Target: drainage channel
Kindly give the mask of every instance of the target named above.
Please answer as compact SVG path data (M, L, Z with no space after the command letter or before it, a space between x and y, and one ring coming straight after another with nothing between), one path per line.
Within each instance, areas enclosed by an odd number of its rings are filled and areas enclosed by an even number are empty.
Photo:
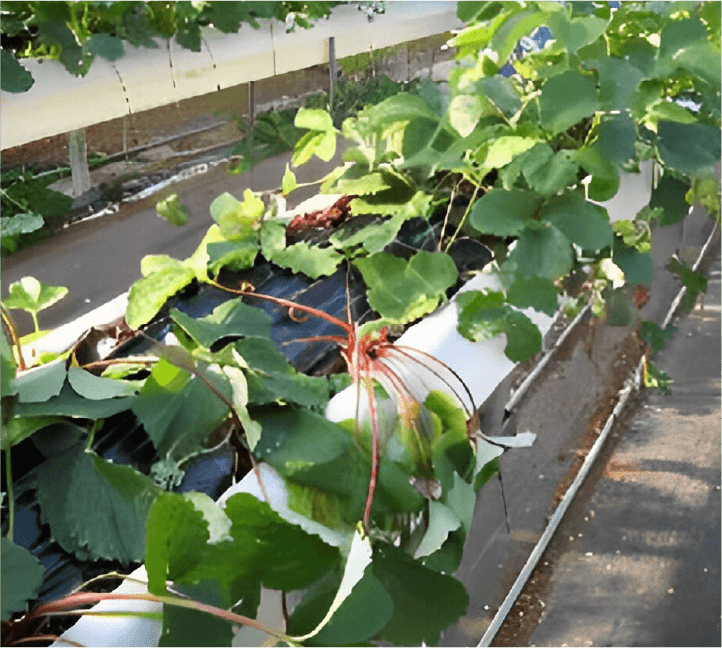
M496 613L477 645L481 647L490 646L507 618L511 610L555 534L566 512L595 463L615 423L619 418L630 398L640 386L646 360L644 355L619 392L617 402L574 479L549 519L544 531L530 553L527 560ZM719 228L716 224L692 266L693 271L697 271L709 249L718 236ZM683 286L676 295L665 317L662 326L663 330L671 322L688 288ZM527 379L508 403L505 409L510 412L531 385L531 380ZM555 346L544 359L544 365L581 319L581 314L569 326ZM528 378L537 377L543 368L541 362Z

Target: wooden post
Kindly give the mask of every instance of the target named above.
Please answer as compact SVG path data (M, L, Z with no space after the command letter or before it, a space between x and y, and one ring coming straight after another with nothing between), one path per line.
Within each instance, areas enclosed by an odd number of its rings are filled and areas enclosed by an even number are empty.
M329 37L329 73L330 77L329 96L329 108L332 109L334 97L334 89L337 76L337 63L336 58L335 37Z
M251 160L254 161L253 133L255 117L255 106L254 85L254 81L249 81L247 87L247 108L248 118L247 122L248 126L247 137L251 155Z
M69 132L69 152L73 190L73 196L77 197L89 190L91 186L87 156L87 144L85 130L81 129Z

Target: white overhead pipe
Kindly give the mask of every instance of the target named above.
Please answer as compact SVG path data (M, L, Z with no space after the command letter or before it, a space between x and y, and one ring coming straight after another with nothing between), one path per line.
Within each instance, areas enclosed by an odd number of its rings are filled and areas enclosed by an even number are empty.
M258 30L245 23L237 34L224 34L212 28L204 28L200 53L181 48L175 40L154 39L158 48L137 48L124 41L125 55L112 63L100 57L96 58L85 77L74 77L57 61L28 59L21 62L35 78L35 84L25 93L1 92L0 144L3 150L46 137L81 129L94 124L238 85L329 62L328 38L335 37L336 57L341 58L450 31L463 25L456 16L456 2L387 2L385 14L375 16L371 23L354 5L334 7L330 18L317 21L312 29L286 33L281 23L264 20Z

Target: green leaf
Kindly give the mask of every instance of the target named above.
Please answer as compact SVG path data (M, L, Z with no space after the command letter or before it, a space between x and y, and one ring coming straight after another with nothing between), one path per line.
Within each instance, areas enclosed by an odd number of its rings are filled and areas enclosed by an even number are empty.
M195 319L174 308L170 313L171 318L179 325L202 347L209 348L217 341L227 337L250 336L269 337L271 330L271 324L270 317L261 309L243 303L240 297L226 302L215 308L211 314L205 317Z
M658 147L660 155L664 164L690 176L712 167L720 160L720 143L719 130L704 124L683 124L665 121L660 121L658 125Z
M471 134L479 121L484 108L480 97L475 95L457 95L451 101L448 110L448 117L451 125L463 138Z
M265 209L264 202L249 189L245 189L244 194L244 199L242 203L229 193L225 192L214 199L210 206L210 212L213 219L218 225L223 236L227 238L232 238L246 234L254 229L260 221Z
M555 313L558 307L558 303L557 299L558 293L557 289L553 282L549 279L538 277L526 277L520 276L515 278L507 293L507 299L509 303L521 309L525 309L530 307L547 314L551 316Z
M430 555L439 549L447 539L450 533L461 527L461 522L451 509L443 503L431 500L429 503L429 520L428 527L419 546L413 555L417 559L422 558Z
M125 563L141 561L144 555L146 516L152 502L159 492L159 488L150 479L129 466L116 465L80 448L74 448L50 459L38 476L38 498L43 519L49 523L54 537L63 548L83 559L114 559Z
M610 20L605 20L594 15L568 19L566 12L562 11L549 12L548 25L557 40L571 53L576 53L579 49L596 41L605 32Z
M33 212L17 214L11 217L0 217L0 230L2 233L2 247L3 251L11 252L15 251L17 244L17 239L20 235L30 233L43 227L44 223L44 217Z
M341 516L346 522L353 523L362 518L369 479L369 464L363 458L361 449L354 445L352 437L339 426L318 415L305 410L288 407L275 408L254 408L250 413L262 426L263 432L254 454L260 460L266 461L286 479L301 485L316 488L327 494L339 498Z
M262 252L266 259L280 266L289 268L296 273L302 273L314 279L318 277L332 275L344 257L331 247L325 248L310 245L306 242L297 243L285 248L285 225L279 221L270 220L263 224L260 237Z
M26 610L27 601L37 598L43 579L45 569L35 557L26 549L15 544L6 537L2 537L1 542L2 559L1 564L1 577L3 585L2 589L1 614L3 621L8 621L12 613Z
M631 107L633 98L645 75L627 60L611 57L606 57L585 61L585 66L597 70L599 77L599 91L600 109L608 111L625 111Z
M282 179L282 193L285 197L298 187L297 180L295 174L291 171L287 163L285 172Z
M715 91L719 94L721 80L720 53L719 46L715 47L712 42L697 42L692 44L680 51L674 56L674 60L677 65L700 77L712 85Z
M155 364L137 398L133 400L132 408L160 455L164 456L172 451L174 457L180 459L200 449L210 434L227 416L229 411L226 405L196 376L189 377L187 373L163 359ZM230 397L230 387L225 377L218 371L211 371L209 367L204 373L205 378L226 398Z
M46 285L31 276L26 276L10 285L8 297L1 301L7 309L21 309L36 314L57 302L67 295L68 291L66 287Z
M268 338L250 337L237 342L235 347L248 365L246 373L249 392L249 402L257 404L263 404L275 402L279 400L295 403L305 407L322 407L328 402L328 383L325 378L307 376L293 369L274 342Z
M685 199L685 196L690 187L689 184L671 176L666 173L660 180L656 188L653 190L649 206L654 209L660 207L664 209L664 212L659 220L659 225L664 226L671 225L680 222L684 220L690 210L690 206Z
M492 234L498 236L511 236L518 235L523 229L526 223L540 206L541 200L535 193L517 189L510 190L494 189L475 202L469 216L469 221L476 230L483 234Z
M585 76L575 70L570 70L547 80L544 84L539 98L540 116L542 125L554 134L567 130L583 119L592 115L599 109L599 99L594 78L590 76Z
M334 128L332 119L329 113L324 110L318 109L312 109L301 107L298 111L294 120L294 126L314 131L332 131Z
M132 284L129 293L126 314L126 322L130 328L137 329L146 324L154 317L170 297L171 297L191 282L195 278L194 270L185 266L169 267L163 270L153 272Z
M253 266L258 252L258 233L254 230L249 230L244 234L227 241L213 242L209 241L206 248L208 256L208 266L213 273L217 274L223 267L235 271L239 271Z
M674 328L670 325L663 329L653 321L646 320L641 322L639 333L643 340L649 344L653 353L660 351L665 347L667 342L673 339L675 333Z
M249 449L253 452L260 438L262 431L261 425L252 419L247 411L247 407L249 400L249 394L247 381L242 370L237 367L231 366L224 366L223 370L229 381L232 391L232 395L231 402L243 426L243 430Z
M262 584L267 588L289 591L306 587L339 562L339 553L337 548L329 546L317 536L308 534L300 527L284 520L267 504L246 493L240 493L230 497L225 504L225 513L231 521L230 535L239 553L246 553L245 559L259 571Z
M458 330L465 337L473 341L482 341L496 336L505 331L505 323L504 319L509 310L504 303L504 295L500 292L487 290L483 292L470 290L459 295L456 300L459 307Z
M353 539L343 574L332 572L313 585L295 609L289 620L287 632L295 636L296 641L317 645L353 645L368 641L389 622L393 613L393 600L374 576L370 567L372 549L367 538L362 539L357 530Z
M11 418L2 428L2 448L6 451L16 444L29 437L37 431L54 424L63 422L66 420L60 417L44 416L43 417L17 418Z
M516 46L520 38L531 33L535 28L540 26L546 22L550 13L546 11L533 11L529 10L516 13L502 23L493 31L493 35L491 39L491 46L498 54L498 61L502 64L509 58L513 50Z
M691 309L699 294L707 291L707 277L700 272L693 271L690 267L675 257L672 257L666 267L667 270L677 275L686 289L685 295L681 305L683 312Z
M368 289L368 298L370 306L383 317L395 322L404 322L413 320L434 310L445 295L445 291L455 283L458 274L455 264L449 255L442 253L435 253L420 251L408 261L386 253L380 253L364 259L359 259L354 262L361 272Z
M145 255L141 261L141 274L145 277L155 272L159 272L163 270L174 269L174 270L183 269L184 267L182 262L167 255L162 254L158 255Z
M520 274L533 277L542 277L554 280L566 274L572 268L572 257L569 240L555 227L535 223L534 227L528 226L521 232L515 248L511 252L505 265L505 270L512 270Z
M587 201L579 192L569 192L551 198L541 210L541 218L550 223L565 235L568 240L585 250L598 250L611 245L613 234L608 215L605 208Z
M346 194L355 194L362 195L375 194L383 190L391 188L381 173L377 172L373 172L368 174L364 175L359 178L347 179L342 178L337 184L339 192Z
M516 115L522 108L522 103L518 93L511 79L509 79L500 74L484 78L477 82L482 92L499 110L504 116L510 119Z
M88 52L101 56L107 60L114 61L120 58L124 55L123 40L119 38L106 33L96 33L83 44L83 53Z
M542 349L542 335L538 328L527 316L520 312L516 311L512 311L505 317L505 331L507 338L507 344L504 350L506 356L514 362L522 362L532 357Z
M489 169L500 168L508 164L515 158L533 147L538 142L534 139L525 137L513 136L501 136L490 143L485 155L483 158L479 157L478 160L483 167Z
M60 393L67 374L63 360L40 366L17 374L15 382L19 403L36 403L46 401Z
M612 199L617 193L620 185L620 174L614 163L605 157L601 148L597 143L590 147L584 147L575 153L575 161L587 172L593 176L588 186L588 193L589 199L601 202Z
M91 419L107 418L122 411L129 409L134 401L135 397L117 398L94 401L78 395L67 382L58 395L44 402L18 403L15 408L14 413L17 417L60 416L67 416Z
M136 393L138 386L132 382L107 378L98 377L76 366L71 366L67 371L68 381L78 395L91 400L101 401L112 398L130 396Z
M595 147L601 156L606 158L615 164L620 165L636 157L634 145L636 138L636 131L635 122L628 113L623 114L607 116L602 120L598 127L598 137Z
M34 83L34 79L30 73L21 65L9 50L3 48L0 53L0 79L1 83L0 88L3 91L15 93L25 92L31 88ZM3 231L3 237L6 232Z
M554 194L576 182L578 166L575 160L576 156L574 151L563 149L554 154L547 145L538 145L529 151L539 152L537 156L530 157L524 166L522 172L530 188L545 196Z
M334 233L329 239L332 245L340 249L349 250L361 244L364 249L370 255L380 252L395 239L402 225L407 219L401 214L397 214L391 218L380 223L370 223L357 232L349 235L342 231Z
M164 219L173 225L182 226L187 223L189 214L187 207L180 202L178 195L174 193L156 204L156 211L159 217Z
M16 369L14 355L6 336L4 327L3 326L0 337L1 349L1 364L0 368L1 392L1 396L3 397L17 393L17 389L15 385Z
M372 130L379 131L399 122L421 120L428 120L435 123L439 121L439 115L423 97L405 92L400 92L386 99L380 103L366 108L359 114L368 117Z
M632 285L640 283L650 285L654 272L651 251L642 253L634 247L625 245L621 237L615 236L613 241L612 258L613 262L624 272L627 283Z
M162 595L167 593L166 580L173 580L178 574L182 575L197 559L197 553L206 545L210 538L208 526L201 513L185 495L171 493L161 493L155 500L148 514L146 530L146 541L145 564L148 577L148 589L151 594Z
M393 599L394 614L391 620L376 637L396 645L436 645L442 632L465 613L469 602L469 597L463 585L451 576L441 574L425 567L399 549L385 543L379 543L375 548L372 565L373 573Z

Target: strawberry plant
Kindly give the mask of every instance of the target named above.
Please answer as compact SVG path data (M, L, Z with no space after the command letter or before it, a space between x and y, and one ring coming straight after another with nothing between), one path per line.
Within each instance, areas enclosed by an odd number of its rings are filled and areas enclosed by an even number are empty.
M639 319L631 289L651 283L654 231L683 221L690 204L699 198L719 219L719 192L711 171L719 158L719 5L715 3L624 3L614 10L598 3L458 3L457 13L467 26L453 38L458 63L448 78L448 92L428 81L414 94L400 92L336 124L326 110L300 109L294 127L304 131L280 185L284 195L298 187L293 169L315 156L331 159L340 135L350 142L340 166L318 181L328 205L294 219L248 190L241 199L224 193L211 204L212 224L194 254L182 261L158 254L142 260L143 277L131 287L126 321L148 343L140 354L82 364L74 348L64 360L18 371L9 342L3 334L3 448L11 491L10 451L58 420L73 420L75 442L51 460L37 487L43 518L64 550L84 558L146 563L149 594L135 595L161 604L162 644L230 645L233 623L255 627L261 588L301 592L283 628L260 628L273 638L294 645L351 645L381 641L399 645L436 644L442 631L464 614L469 596L455 577L479 490L497 470L505 446L523 445L524 439L487 438L480 432L474 399L452 369L423 352L393 342L400 329L437 309L468 275L452 257L455 241L471 238L500 280L501 290L467 291L457 298L459 332L473 342L506 334L506 356L518 363L541 349L541 334L520 307L553 313L565 299L592 300L594 311L612 323L627 324ZM362 324L313 307L251 287L245 277L263 262L315 279L335 275L342 266L361 279L376 320ZM221 505L198 493L166 493L188 461L226 444L256 482L258 496L238 492ZM349 377L309 376L294 369L274 341L270 314L280 307L288 329L308 320L313 333L296 344L332 343L338 346ZM94 442L104 419L129 409L142 425L155 453L154 479L131 466L114 464L96 453ZM623 176L652 159L662 175L649 202L633 219L611 221L604 203L618 193ZM3 602L4 619L38 595L40 569L28 552L4 539L3 548L17 556L18 569L6 576L19 586ZM228 299L204 317L189 317L173 296L199 286L227 294ZM337 422L323 417L332 392L343 381L352 385L353 416ZM25 618L41 616L118 595L76 594L35 608ZM700 277L675 258L669 266L695 293L705 288ZM669 335L657 326L642 322L639 332L656 350ZM539 49L529 37L544 26L554 39ZM146 339L162 323L173 335L163 344ZM571 273L585 276L581 293L566 294ZM513 75L498 75L512 57ZM270 493L280 483L282 504ZM529 52L517 57L519 39ZM12 530L12 505L5 519Z

